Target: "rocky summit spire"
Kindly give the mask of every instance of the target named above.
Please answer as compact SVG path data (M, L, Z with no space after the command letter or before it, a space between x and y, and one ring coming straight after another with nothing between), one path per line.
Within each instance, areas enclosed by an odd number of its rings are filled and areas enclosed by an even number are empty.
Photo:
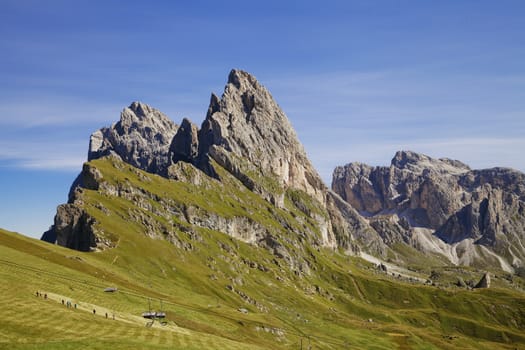
M322 192L325 187L307 157L288 119L265 87L260 84L255 77L246 72L234 69L230 72L227 85L221 99L212 94L207 116L199 133L200 150L201 156L207 155L248 184L257 180L254 176L278 181L280 186L293 188L302 190L316 197L322 201ZM277 204L280 199L274 198Z
M491 273L487 272L481 277L480 281L473 287L478 289L481 288L490 288L491 283L490 274Z
M459 174L471 170L469 166L458 160L454 160L446 158L435 159L423 154L418 153L411 151L398 151L392 159L391 166L398 169L410 171L416 173L421 173L426 169L430 170L437 173L446 173L444 174L452 173Z
M119 121L108 128L103 128L91 134L88 156L88 160L96 159L114 153L128 163L143 170L153 173L162 173L170 162L168 155L171 142L177 130L178 126L160 111L140 102L133 102L130 106L124 109L121 113Z
M194 163L198 156L199 141L198 138L198 127L186 118L184 118L173 139L169 148L170 154L170 159L175 163L179 161L182 161L190 163Z

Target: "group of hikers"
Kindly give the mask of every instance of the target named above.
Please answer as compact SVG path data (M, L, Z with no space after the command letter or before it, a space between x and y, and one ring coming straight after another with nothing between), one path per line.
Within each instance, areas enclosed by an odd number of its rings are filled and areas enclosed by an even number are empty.
M42 297L42 295L44 299L47 299L47 293L42 294L41 292L37 291L36 292L36 296L38 297Z
M77 304L72 304L72 302L68 300L66 302L63 298L61 301L62 305L64 305L68 308L72 308L77 309ZM37 291L36 292L36 296L39 297L43 297L44 299L48 299L47 293L42 294L41 292ZM92 309L93 315L96 315L96 309ZM108 314L106 311L105 316L106 320L108 318ZM112 318L114 320L115 320L115 316L113 313Z
M72 308L73 306L76 310L77 308L77 304L72 304L72 302L68 300L69 301L65 301L64 299L61 300L62 304L63 305L64 305L68 308ZM43 293L39 291L35 291L37 292L35 293L37 297L43 297L44 299L48 299L48 297L47 293Z
M68 309L71 308L77 308L77 304L76 303L74 304L70 302L72 301L62 299L62 305L65 305ZM47 293L43 293L42 295L42 292L36 291L36 293L35 293L37 297L42 297L45 299L47 299ZM97 310L95 309L93 309L93 315L95 315L97 314ZM113 319L115 319L115 314L112 315ZM106 311L106 318L108 318L108 314Z
M93 309L93 315L96 315L96 309ZM106 311L105 316L106 320L108 318L108 314ZM115 316L113 312L112 317L112 319L115 320Z
M71 301L67 301L65 302L63 298L62 301L62 305L66 305L67 308L71 308L72 306L72 305ZM75 302L74 307L76 309L77 309L77 305Z

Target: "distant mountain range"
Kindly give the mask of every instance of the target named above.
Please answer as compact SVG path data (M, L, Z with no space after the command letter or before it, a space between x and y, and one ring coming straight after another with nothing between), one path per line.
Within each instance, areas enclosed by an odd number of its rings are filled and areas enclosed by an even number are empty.
M389 246L399 243L409 245L425 253L441 254L454 264L497 267L512 273L514 268L523 266L525 259L525 174L511 169L501 168L472 170L466 165L456 160L444 159L434 159L424 155L406 151L396 152L389 167L373 167L358 163L352 163L335 169L331 188L361 213Z

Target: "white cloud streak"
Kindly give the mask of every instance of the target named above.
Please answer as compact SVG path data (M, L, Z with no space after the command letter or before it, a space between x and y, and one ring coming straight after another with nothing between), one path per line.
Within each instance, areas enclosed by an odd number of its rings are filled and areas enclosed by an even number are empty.
M27 159L22 159L15 162L16 165L21 168L36 170L70 171L80 171L83 163L86 160L83 160L79 157L74 157L66 158L60 157L62 158L49 158Z
M0 163L4 166L18 168L38 170L65 171L80 171L83 163L87 159L86 155L87 151L86 142L72 143L64 143L59 140L55 143L51 142L10 142L0 141Z
M0 104L0 127L8 126L13 127L27 128L47 126L60 126L81 124L102 123L112 119L118 116L122 108L117 108L113 105L108 105L94 104L89 101L64 98L59 98L52 96L36 96L19 99L4 101Z

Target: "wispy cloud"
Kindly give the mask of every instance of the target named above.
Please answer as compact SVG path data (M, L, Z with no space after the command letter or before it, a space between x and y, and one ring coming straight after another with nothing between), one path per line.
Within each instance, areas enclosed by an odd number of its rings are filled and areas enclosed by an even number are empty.
M21 168L37 170L69 171L80 171L82 164L86 159L82 160L82 157L58 158L49 158L45 158L31 159L25 159L17 160L14 165Z
M86 160L87 146L86 142L72 142L66 143L59 140L55 143L51 142L10 142L0 141L0 166L18 168L40 170L65 171L80 171L83 163Z
M69 99L63 97L58 98L51 96L32 96L5 101L1 101L0 108L0 127L7 126L25 128L48 126L83 125L96 123L98 124L112 120L118 116L122 108L115 105L107 105L95 104L87 100Z

